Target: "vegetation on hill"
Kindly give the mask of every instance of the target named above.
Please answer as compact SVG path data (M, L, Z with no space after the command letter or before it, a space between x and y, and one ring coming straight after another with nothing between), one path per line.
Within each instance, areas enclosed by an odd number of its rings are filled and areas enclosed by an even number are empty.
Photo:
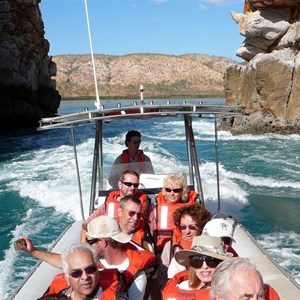
M196 54L176 55L148 54L130 54L122 56L102 55L94 55L98 87L101 98L110 99L126 98L134 99L140 97L139 85L144 84L144 97L148 99L157 98L167 98L190 97L196 98L214 96L224 96L223 77L228 66L235 64L237 63L229 58ZM57 87L63 99L88 99L95 97L95 87L94 83L92 63L90 55L64 55L52 57L57 66L57 75L55 79L57 83Z

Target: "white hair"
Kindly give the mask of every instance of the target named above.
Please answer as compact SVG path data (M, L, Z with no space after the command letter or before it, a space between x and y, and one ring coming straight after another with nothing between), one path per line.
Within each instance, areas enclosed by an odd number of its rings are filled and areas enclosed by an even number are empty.
M211 299L216 299L217 292L218 293L223 296L226 296L231 289L230 284L230 280L234 275L234 273L240 270L252 270L258 273L261 279L263 279L261 275L254 264L247 259L236 257L237 258L232 258L224 261L219 264L216 269L213 275L210 291Z
M98 257L96 250L91 246L89 244L85 244L81 243L82 244L77 244L73 245L68 248L64 250L61 256L63 268L63 271L68 279L69 276L68 271L68 264L67 259L70 254L81 251L86 251L90 252L93 256L94 262L97 263Z

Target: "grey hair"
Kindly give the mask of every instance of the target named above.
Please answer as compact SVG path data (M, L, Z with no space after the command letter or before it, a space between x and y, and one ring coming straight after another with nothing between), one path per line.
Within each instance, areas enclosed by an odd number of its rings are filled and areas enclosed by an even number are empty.
M135 196L131 195L127 196L126 196L120 199L119 207L122 208L123 208L125 204L129 201L131 201L140 206L142 206L142 204L140 200L140 199Z
M63 251L61 256L63 268L63 271L68 279L69 276L68 271L68 264L67 259L70 254L81 251L86 251L90 252L93 256L94 261L96 264L98 260L98 256L96 251L91 245L87 244L79 243L81 244L76 244L71 246Z
M231 290L230 284L230 280L234 275L234 273L240 270L252 270L258 273L261 279L263 279L261 275L254 264L247 259L238 257L225 260L218 265L214 272L209 293L210 293L211 299L216 299L217 292L218 293L225 298L227 293Z

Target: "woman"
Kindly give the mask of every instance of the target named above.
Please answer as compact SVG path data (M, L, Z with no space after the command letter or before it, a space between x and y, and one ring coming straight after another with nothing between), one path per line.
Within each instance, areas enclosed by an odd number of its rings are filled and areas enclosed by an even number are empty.
M177 263L173 258L174 254L179 250L184 249L190 249L192 244L193 237L201 235L203 229L205 225L211 218L211 214L203 205L199 204L193 204L195 205L184 206L176 210L173 215L173 222L175 226L175 230L173 231L172 240L168 241L165 245L162 252L161 257L161 261L159 277L160 281L160 286L163 286L167 280L167 271L170 272L171 276L168 276L169 278L173 276L180 271L184 270L185 268Z
M225 253L223 249L221 240L219 237L205 236L198 236L193 238L192 247L190 250L180 250L175 253L175 260L180 264L189 269L179 273L173 278L168 281L162 292L162 298L165 299L169 298L180 299L209 299L208 289L210 288L210 284L215 270L219 263L220 263L224 260L231 258L232 254Z
M184 176L180 174L173 174L168 176L164 179L162 191L157 195L156 200L156 208L154 212L156 223L156 230L155 234L156 238L156 250L159 255L162 251L165 243L171 239L172 232L174 228L173 217L173 213L179 208L184 206L188 206L197 202L199 202L198 198L198 194L193 190L188 190L187 184Z

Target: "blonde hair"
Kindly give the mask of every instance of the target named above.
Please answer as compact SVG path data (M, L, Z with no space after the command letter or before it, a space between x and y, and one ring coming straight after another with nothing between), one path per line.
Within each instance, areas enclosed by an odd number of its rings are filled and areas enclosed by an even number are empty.
M182 202L187 202L188 200L188 190L186 180L184 176L182 174L176 173L177 174L172 174L164 178L163 185L163 190L162 192L165 197L166 192L165 189L167 187L172 187L175 185L176 185L182 188Z
M191 267L189 269L189 278L188 282L190 287L194 289L200 288L199 287L199 286L201 282L199 278L197 277L196 273L195 268Z

